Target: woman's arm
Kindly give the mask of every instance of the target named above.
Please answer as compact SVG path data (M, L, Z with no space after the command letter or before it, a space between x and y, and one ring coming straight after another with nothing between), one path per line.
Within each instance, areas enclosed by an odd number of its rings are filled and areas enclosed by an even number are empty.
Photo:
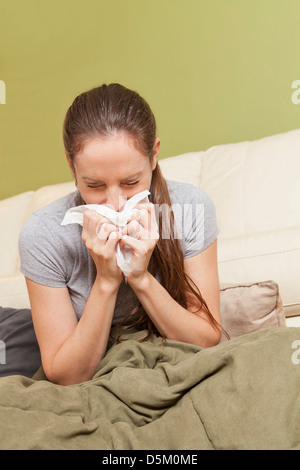
M76 317L67 288L56 288L44 286L27 279L27 286L30 299L34 325L41 352L42 362L45 373L50 381L63 385L78 383L91 379L95 372L97 365L105 355L119 286L123 278L122 272L117 265L115 251L119 236L115 226L103 223L107 220L95 215L95 213L85 213L82 237L95 262L97 270L97 275L79 322Z
M91 379L95 372L97 366L105 354L118 290L110 290L97 280L93 286L80 321L77 321L67 288L54 288L41 285L27 279L27 286L30 299L34 325L41 353L43 368L49 380L57 384L68 385L85 381Z
M151 319L160 333L170 339L196 344L202 347L210 347L220 342L220 333L212 323L204 309L194 313L197 309L191 302L191 294L188 294L188 305L186 310L174 300L160 283L145 269L157 241L157 226L154 220L153 209L150 204L144 204L139 206L148 210L148 216L145 211L139 219L143 226L138 227L137 221L131 223L130 228L140 234L139 239L126 238L121 242L128 244L134 251L134 257L132 261L136 265L136 269L128 276L128 282L136 294L148 315ZM207 249L195 256L185 260L184 268L186 273L190 276L199 289L211 312L216 321L220 323L219 300L219 284L217 262L217 240L207 248Z
M212 324L206 313L203 309L195 314L196 308L190 303L186 309L181 306L175 301L158 281L148 272L143 277L132 281L128 281L134 291L151 319L160 333L167 338L184 342L195 344L205 348L213 346L219 343L220 339L220 334ZM191 276L193 280L200 289L201 293L216 321L220 322L219 303L219 286L217 273L209 263L215 256L216 246L215 242L200 254L186 260L186 273L191 272ZM198 272L199 276L195 276Z

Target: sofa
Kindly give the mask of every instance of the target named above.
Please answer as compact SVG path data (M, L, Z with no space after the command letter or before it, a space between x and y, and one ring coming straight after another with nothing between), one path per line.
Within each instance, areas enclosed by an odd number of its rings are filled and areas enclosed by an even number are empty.
M299 416L300 352L299 339L300 307L300 189L298 185L300 140L300 129L254 141L215 146L205 151L192 152L160 160L160 165L165 178L197 184L211 196L215 204L220 234L218 238L218 254L220 289L220 309L222 326L230 335L230 339L222 337L220 344L207 349L190 344L153 337L143 342L146 332L126 330L120 343L110 342L107 352L90 381L65 387L49 382L41 367L41 359L33 328L29 301L23 276L19 273L18 237L23 224L33 211L74 190L74 182L47 186L0 201L0 214L2 218L0 282L0 450L138 450L175 451L192 450L197 457L197 450L300 450Z
M220 229L218 240L218 261L220 286L224 290L236 285L249 286L267 281L273 282L278 287L287 326L300 326L300 187L299 183L300 167L300 129L290 131L256 140L213 146L207 150L190 152L158 160L164 176L168 179L191 183L204 189L212 198L215 204L218 225ZM73 181L41 187L34 191L28 191L0 201L0 215L2 222L0 253L0 306L17 309L30 308L24 277L19 271L18 237L24 223L35 210L76 189Z

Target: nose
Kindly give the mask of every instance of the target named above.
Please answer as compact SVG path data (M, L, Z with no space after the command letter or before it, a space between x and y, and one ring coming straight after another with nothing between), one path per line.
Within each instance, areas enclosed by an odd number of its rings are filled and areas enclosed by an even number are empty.
M118 212L122 211L123 208L127 200L127 197L123 195L118 191L111 191L107 193L107 195L105 205L110 208Z

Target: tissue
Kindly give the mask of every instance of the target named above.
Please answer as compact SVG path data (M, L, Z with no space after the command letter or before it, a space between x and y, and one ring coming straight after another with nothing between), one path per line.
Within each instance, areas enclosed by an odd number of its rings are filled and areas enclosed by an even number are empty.
M69 209L66 213L62 222L61 225L66 225L75 223L83 225L83 215L86 210L94 210L99 214L104 216L120 229L126 226L128 222L140 212L140 210L135 208L136 204L144 200L149 201L148 196L150 193L147 189L135 195L126 201L122 211L118 212L104 205L90 204L77 206ZM121 249L119 242L116 247L116 253L117 263L126 277L133 269L130 263L133 255L132 249L130 247L126 246ZM134 237L136 234L128 234Z

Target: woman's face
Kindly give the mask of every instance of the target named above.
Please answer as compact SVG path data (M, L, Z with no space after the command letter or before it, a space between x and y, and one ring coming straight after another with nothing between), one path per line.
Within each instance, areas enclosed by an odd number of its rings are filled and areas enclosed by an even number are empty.
M80 152L75 156L73 169L68 157L69 164L74 174L80 192L86 204L104 204L116 211L121 211L126 201L136 194L144 190L149 190L152 177L152 172L156 166L160 142L157 138L153 151L153 161L151 166L149 158L142 153L135 147L133 138L124 134L117 134L116 136L105 138L93 138L85 142Z

